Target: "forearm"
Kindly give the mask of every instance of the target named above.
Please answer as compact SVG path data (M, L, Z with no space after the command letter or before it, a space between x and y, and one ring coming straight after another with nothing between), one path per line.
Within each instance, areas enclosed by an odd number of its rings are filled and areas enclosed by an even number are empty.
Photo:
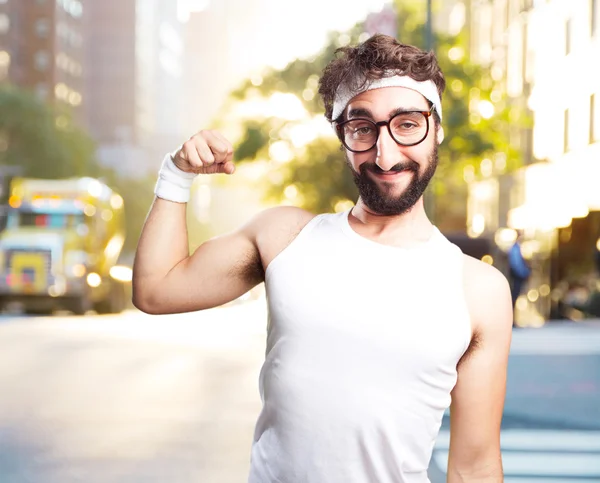
M221 278L230 274L236 260L231 258L232 250L219 251L217 244L203 244L204 250L197 250L192 257L189 253L186 219L186 209L194 180L198 174L233 173L235 169L232 161L233 149L230 143L216 131L201 131L186 142L173 154L167 154L163 160L154 192L156 197L140 236L133 269L133 302L136 307L148 313L159 314L198 310L214 306L223 300L228 302L228 296L247 286L242 281L237 287L228 280L225 289L209 278L208 274ZM249 253L255 247L244 235L233 238L233 246L238 239L244 247L250 245Z
M483 461L473 461L460 467L450 462L448 468L447 483L504 483L501 456Z
M463 475L456 473L449 473L447 476L447 483L503 483L504 479L501 473L497 473L497 476L491 476L493 475L485 476Z
M136 253L133 270L133 301L135 305L141 308L153 297L153 293L168 273L178 264L189 256L188 238L186 222L186 204L155 198L149 214L142 230Z

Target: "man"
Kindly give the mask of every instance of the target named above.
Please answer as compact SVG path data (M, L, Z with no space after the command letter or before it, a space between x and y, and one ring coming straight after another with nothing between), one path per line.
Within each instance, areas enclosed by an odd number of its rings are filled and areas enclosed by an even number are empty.
M600 274L600 236L596 241L594 252L594 257L595 267L598 274L599 276Z
M528 263L523 256L521 249L521 244L523 237L523 233L519 231L515 241L508 251L509 272L509 276L511 283L511 293L512 297L513 311L516 307L516 303L522 291L524 286L531 274L531 269Z
M399 43L390 37L377 34L359 46L340 49L340 56L327 66L319 83L328 118L336 129L360 193L356 206L344 213L316 215L294 207L278 207L264 211L235 232L207 241L189 256L185 217L190 185L195 174L234 173L232 145L217 131L201 131L163 162L153 204L141 236L134 266L134 304L146 313L163 314L205 309L227 303L265 280L269 312L267 351L259 382L264 406L256 425L249 482L254 483L324 483L427 482L427 468L445 409L451 404L451 438L447 482L503 482L499 439L512 320L511 297L506 279L495 268L462 254L426 217L422 194L436 169L438 144L443 140L441 96L445 82L434 55Z

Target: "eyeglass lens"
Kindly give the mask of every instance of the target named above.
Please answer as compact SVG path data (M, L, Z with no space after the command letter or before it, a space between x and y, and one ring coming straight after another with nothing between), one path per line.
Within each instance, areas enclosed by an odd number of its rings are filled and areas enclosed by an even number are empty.
M428 118L421 112L408 112L398 114L389 120L389 130L392 136L397 143L405 145L416 144L424 139L428 130ZM372 121L365 119L356 119L345 122L343 126L343 137L344 143L350 150L357 151L366 151L372 148L376 144L379 134L379 127Z

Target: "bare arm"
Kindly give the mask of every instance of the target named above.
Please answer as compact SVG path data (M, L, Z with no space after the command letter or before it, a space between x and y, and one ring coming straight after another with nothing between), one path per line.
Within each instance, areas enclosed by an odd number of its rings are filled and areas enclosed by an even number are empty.
M206 242L189 257L186 217L186 204L156 198L142 231L135 258L133 274L133 301L136 307L148 313L171 313L198 310L226 303L244 293L262 280L260 260L255 241L255 224L251 223L236 232ZM232 161L233 151L230 143L216 131L202 131L184 144L173 159L177 167L186 172L206 174L217 173L233 173L234 169Z
M452 404L450 410L450 429L451 433L447 483L500 483L504 482L500 446L500 428L505 398L507 365L512 331L512 306L509 287L505 277L493 267L483 265L480 261L472 260L466 264L467 294L474 330L474 336L471 346L459 364L457 383L452 393Z
M162 200L157 198L144 227L136 253L133 281L133 302L140 310L156 314L194 311L218 306L235 299L262 281L262 268L253 233L255 223L251 223L232 233L206 241L189 257L187 231L185 217L185 205Z

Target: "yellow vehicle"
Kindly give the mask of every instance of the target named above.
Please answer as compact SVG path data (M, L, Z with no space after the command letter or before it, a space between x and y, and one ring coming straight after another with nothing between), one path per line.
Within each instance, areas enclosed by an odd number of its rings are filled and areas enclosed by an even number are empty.
M124 242L124 227L123 198L102 182L92 178L76 178L57 180L14 178L11 182L6 226L0 235L0 305L19 303L28 313L48 313L55 309L66 309L80 315L93 308L99 313L113 313L122 311L126 305L131 269L116 265Z

